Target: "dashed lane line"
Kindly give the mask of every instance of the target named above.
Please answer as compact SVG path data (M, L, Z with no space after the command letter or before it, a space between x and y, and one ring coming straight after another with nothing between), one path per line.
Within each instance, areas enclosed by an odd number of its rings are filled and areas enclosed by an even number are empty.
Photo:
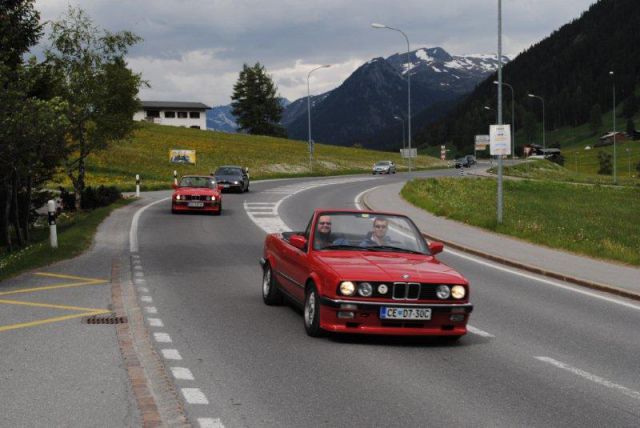
M188 368L180 367L170 367L170 369L173 375L176 379L183 380L194 380L194 376Z
M193 405L193 404L208 405L209 403L208 399L202 392L199 388L181 388L181 390L186 402Z

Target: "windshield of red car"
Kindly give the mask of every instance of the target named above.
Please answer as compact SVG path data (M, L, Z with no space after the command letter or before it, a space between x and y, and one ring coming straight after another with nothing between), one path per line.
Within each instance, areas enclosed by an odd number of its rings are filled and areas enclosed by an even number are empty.
M394 251L426 254L430 254L424 239L413 223L407 217L395 215L386 215L370 213L328 213L319 215L316 219L313 248L317 250L328 249L380 251Z
M215 179L211 177L189 176L191 177L182 177L179 183L179 187L185 187L206 188L215 188L217 185Z

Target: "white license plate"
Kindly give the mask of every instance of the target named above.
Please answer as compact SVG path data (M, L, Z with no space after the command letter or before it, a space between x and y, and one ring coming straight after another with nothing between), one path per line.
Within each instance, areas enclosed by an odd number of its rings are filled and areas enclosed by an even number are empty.
M380 319L405 320L431 320L431 308L414 308L392 307L380 307Z
M223 184L223 188L228 188L231 186L228 184Z
M204 207L204 203L202 202L189 202L188 205L188 207Z

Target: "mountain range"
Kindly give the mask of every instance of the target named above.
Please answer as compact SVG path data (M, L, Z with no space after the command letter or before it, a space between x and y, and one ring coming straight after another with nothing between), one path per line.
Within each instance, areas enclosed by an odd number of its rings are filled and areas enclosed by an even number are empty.
M408 54L396 54L386 58L374 58L356 69L337 89L311 97L312 109L312 136L316 142L346 146L357 144L372 148L398 147L401 143L401 125L397 117L407 121L407 76L410 72L411 90L412 130L440 117L455 105L456 101L473 90L476 85L497 69L497 57L489 55L475 55L453 56L440 47L416 49ZM303 97L285 106L281 122L285 127L290 138L306 140L308 134L307 111L307 98ZM228 106L220 106L207 113L208 127L231 132L235 123ZM503 63L509 59L503 56ZM421 123L416 123L417 117Z

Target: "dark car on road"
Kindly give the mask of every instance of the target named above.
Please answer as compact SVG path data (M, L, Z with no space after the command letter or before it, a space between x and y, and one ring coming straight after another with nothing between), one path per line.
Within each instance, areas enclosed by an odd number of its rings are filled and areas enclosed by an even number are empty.
M467 157L463 157L461 158L455 159L454 164L455 168L469 168L471 165L469 160Z
M250 179L248 170L246 167L234 166L220 166L214 173L216 180L223 190L233 190L241 192L249 191Z

